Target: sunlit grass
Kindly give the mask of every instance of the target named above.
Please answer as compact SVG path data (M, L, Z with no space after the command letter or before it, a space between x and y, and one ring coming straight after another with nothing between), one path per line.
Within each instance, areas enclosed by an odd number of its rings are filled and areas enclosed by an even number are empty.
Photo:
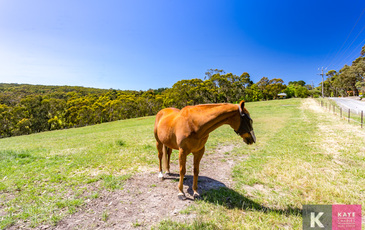
M254 128L257 135L257 144L250 146L240 146L233 149L238 154L248 155L247 159L234 167L233 174L235 184L234 188L222 188L210 191L203 195L203 199L183 212L181 214L196 214L200 221L218 229L302 229L301 209L303 204L359 204L364 205L365 161L365 131L356 128L357 135L353 135L354 126L350 126L345 122L321 110L314 110L315 103L310 99L305 100L286 100L252 103L248 103L249 109L254 119ZM181 222L182 229L193 229L196 223ZM165 221L160 226L165 229Z
M0 214L7 213L0 217L0 229L20 221L30 221L30 227L34 227L44 222L57 223L65 214L75 212L87 199L95 196L88 188L98 182L99 189L106 189L110 190L123 188L123 182L141 167L156 164L155 142L153 136L153 126L154 116L140 119L134 119L75 129L56 131L4 139L0 139Z
M206 149L206 154L214 154L216 148L222 145L231 145L235 146L230 156L248 156L234 167L232 174L235 184L233 188L222 188L204 193L202 198L179 215L196 215L196 219L185 222L176 222L166 219L154 228L170 229L301 229L301 209L304 204L364 204L365 163L365 132L359 128L349 125L344 121L318 110L313 110L314 104L309 100L291 99L262 102L246 103L254 122L254 127L257 138L256 144L247 147L229 126L224 126L211 133ZM89 199L98 198L100 190L111 190L122 189L126 179L130 178L135 172L145 170L157 170L157 156L153 131L154 117L146 117L74 129L55 131L10 138L0 139L0 228L20 224L30 227L35 227L45 223L54 225L66 215L74 213ZM109 213L104 212L101 218L107 222ZM171 159L176 162L178 153L174 151ZM354 129L357 135L352 134Z

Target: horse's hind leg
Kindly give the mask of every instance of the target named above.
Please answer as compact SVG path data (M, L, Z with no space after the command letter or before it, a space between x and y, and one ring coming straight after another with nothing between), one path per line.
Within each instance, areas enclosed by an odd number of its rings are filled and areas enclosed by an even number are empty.
M163 148L163 144L159 142L156 142L156 147L158 151L159 165L159 173L158 177L161 181L162 180L164 179L163 175L162 166Z
M166 174L170 174L170 159L172 151L172 149L171 148L167 148L167 154L168 158L167 161Z

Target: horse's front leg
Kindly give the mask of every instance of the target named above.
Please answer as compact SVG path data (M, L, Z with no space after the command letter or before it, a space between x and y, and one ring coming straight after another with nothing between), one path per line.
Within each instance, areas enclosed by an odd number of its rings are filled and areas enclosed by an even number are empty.
M188 153L188 152L180 148L179 151L179 158L180 174L180 178L178 186L179 191L178 196L179 199L184 200L186 199L185 193L183 191L183 182L186 171L186 160Z
M198 182L199 169L200 161L205 151L205 147L202 148L202 149L196 152L193 152L194 156L194 167L193 171L194 175L193 178L193 186L194 196L193 194L194 199L199 198L200 196L200 195L197 190L198 190L197 182Z
M158 142L156 142L156 147L158 151L159 165L159 173L158 177L161 181L162 180L164 179L162 167L162 160L163 152L162 147L163 149L163 144Z

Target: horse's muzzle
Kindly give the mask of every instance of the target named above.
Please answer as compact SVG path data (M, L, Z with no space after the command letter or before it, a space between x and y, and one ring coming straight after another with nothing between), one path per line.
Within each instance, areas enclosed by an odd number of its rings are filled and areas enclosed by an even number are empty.
M253 130L251 131L250 132L243 135L244 136L243 139L244 142L249 145L255 143L256 143L256 137Z

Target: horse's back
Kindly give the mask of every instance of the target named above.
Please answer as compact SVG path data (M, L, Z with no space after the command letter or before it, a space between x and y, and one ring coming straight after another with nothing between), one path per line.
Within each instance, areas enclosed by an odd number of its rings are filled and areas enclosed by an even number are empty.
M180 111L179 109L173 108L166 108L159 111L156 116L155 124L155 128L157 127L162 118L163 119L174 119Z

